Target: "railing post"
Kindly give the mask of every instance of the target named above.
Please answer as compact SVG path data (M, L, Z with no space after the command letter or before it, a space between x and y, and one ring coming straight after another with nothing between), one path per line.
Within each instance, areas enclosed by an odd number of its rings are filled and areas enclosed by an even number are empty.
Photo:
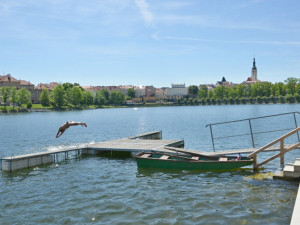
M256 171L257 171L258 167L257 169L257 154L253 155L253 170Z
M215 151L214 138L213 139L212 126L210 125L209 124L210 128L211 136L213 147L214 153Z
M283 138L280 142L280 165L283 170L284 164L284 140Z
M249 123L251 135L253 148L255 148L254 140L253 135L251 123L251 121L249 118Z
M294 120L296 128L298 127L296 118L295 113L294 111L293 115L294 113ZM297 134L298 140L300 143L300 139L298 131Z

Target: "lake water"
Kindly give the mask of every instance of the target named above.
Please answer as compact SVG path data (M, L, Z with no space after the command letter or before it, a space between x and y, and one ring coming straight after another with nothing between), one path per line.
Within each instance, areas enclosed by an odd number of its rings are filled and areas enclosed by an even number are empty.
M13 173L0 172L0 224L289 224L298 188L298 182L279 181L270 179L268 175L279 169L279 160L272 161L260 172L266 179L257 179L263 177L254 174L250 169L225 172L208 172L152 169L138 169L135 160L131 158L125 159L98 157L91 156L73 159L55 164L23 170ZM0 156L10 156L72 146L82 146L86 144L131 136L155 130L162 130L163 139L184 139L186 148L212 152L212 146L209 128L205 128L206 124L288 112L300 111L300 104L284 104L282 105L240 105L218 106L193 106L146 108L103 109L81 111L8 114L0 114ZM214 127L216 150L251 147L252 142L250 136L240 136L232 138L219 138L225 136L249 133L249 126L248 122ZM280 128L291 128L295 126L293 116L289 115L262 121L253 121L253 133ZM70 120L87 122L88 128L79 126L70 128L59 139L55 138L59 125ZM287 132L282 131L272 133L255 135L255 144L260 147ZM286 162L293 162L299 155L299 149L286 154ZM260 161L273 153L263 153L258 159ZM296 115L297 123L300 124L300 117ZM289 142L296 142L292 137Z

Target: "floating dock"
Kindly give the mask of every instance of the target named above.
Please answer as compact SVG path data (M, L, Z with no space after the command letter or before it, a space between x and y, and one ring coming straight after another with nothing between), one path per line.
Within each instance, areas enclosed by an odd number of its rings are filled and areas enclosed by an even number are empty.
M94 155L107 153L112 154L116 152L126 152L131 154L136 153L143 151L152 151L175 152L171 150L165 149L165 147L172 147L181 148L185 145L183 140L162 140L162 131L154 131L126 138L101 142L100 143L90 144L83 147L66 148L49 151L13 156L9 157L5 157L1 159L1 167L2 171L7 172L13 172L18 170L37 166L47 164L54 163L58 161L58 156L62 154L66 160L70 153L77 156L84 155Z

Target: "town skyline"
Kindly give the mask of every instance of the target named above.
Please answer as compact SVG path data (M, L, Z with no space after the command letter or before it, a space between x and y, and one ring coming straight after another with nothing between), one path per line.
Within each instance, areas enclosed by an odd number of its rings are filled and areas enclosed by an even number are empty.
M251 68L251 75L245 78L241 83L237 83L233 81L232 81L224 76L220 77L221 79L207 83L200 83L188 84L184 81L179 83L173 82L169 83L169 85L163 86L156 86L152 84L148 85L142 84L138 85L130 84L116 84L106 85L102 84L84 85L78 83L80 86L85 87L110 86L126 86L139 87L152 86L158 88L170 87L173 85L184 85L187 87L193 85L199 86L202 85L216 85L220 84L224 81L230 84L234 85L250 83L253 81L256 82L262 82L279 83L277 82L267 81L263 81L259 79L258 78L255 58L253 58L253 65ZM67 82L50 81L45 83L41 82L39 82L35 84L30 81L26 80L21 80L20 78L20 81L25 81L32 85L36 87L43 86L51 84L72 83L76 83L78 82L65 81ZM17 79L10 74L2 74L4 75L0 75L0 78L6 76L12 77L13 79ZM253 68L255 71L255 80L251 80L253 79ZM278 82L284 82L284 80L280 81ZM284 78L287 79L288 77Z
M257 65L260 79L264 81L280 82L289 77L299 77L300 66L299 41L300 32L299 27L300 16L297 10L300 6L300 2L295 0L279 1L250 0L244 1L233 0L225 1L159 1L138 0L88 1L78 0L75 5L72 1L53 1L47 0L40 2L20 0L17 2L5 0L0 3L0 17L1 25L0 46L3 54L0 55L0 72L5 74L9 73L21 80L28 80L33 83L49 83L50 81L79 83L83 85L101 84L106 85L132 84L137 86L141 85L168 86L172 83L184 83L188 86L199 83L207 84L224 78L235 83L242 83L249 75L253 57L257 58Z

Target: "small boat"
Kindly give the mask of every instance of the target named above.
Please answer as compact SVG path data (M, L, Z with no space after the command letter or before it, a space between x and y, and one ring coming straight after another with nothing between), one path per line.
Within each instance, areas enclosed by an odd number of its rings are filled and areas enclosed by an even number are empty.
M174 154L163 153L159 152L150 152L152 153L140 152L135 157L139 168L159 168L170 169L193 170L228 170L240 168L246 166L253 164L253 160L246 157L242 157L239 155L238 157L228 156L220 156L216 157L201 155Z

